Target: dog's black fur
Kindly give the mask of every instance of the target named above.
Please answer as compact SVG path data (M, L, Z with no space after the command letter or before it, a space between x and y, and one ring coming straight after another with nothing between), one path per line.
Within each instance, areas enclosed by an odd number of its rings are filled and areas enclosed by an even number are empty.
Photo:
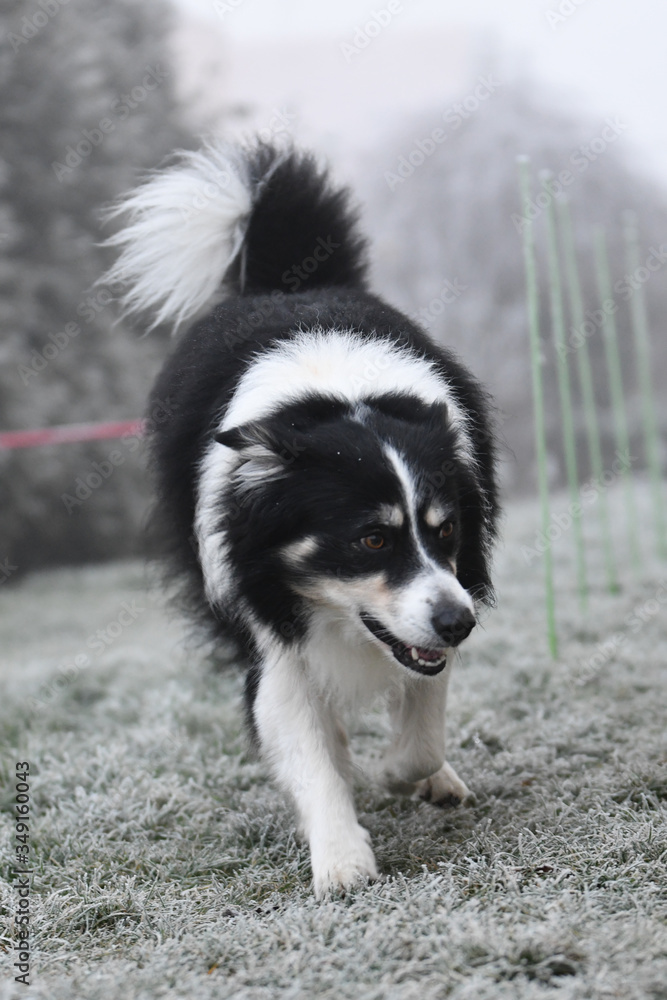
M451 350L435 344L417 325L367 290L367 251L346 192L333 187L311 156L261 144L242 155L230 154L229 165L249 193L249 210L236 221L244 235L221 280L225 298L187 331L166 363L152 391L148 413L167 413L166 419L149 420L151 457L157 486L156 522L169 558L169 573L180 579L189 610L215 637L234 636L248 660L246 695L251 732L270 757L280 752L269 723L256 719L255 702L268 664L290 659L312 665L318 654L314 636L328 600L320 593L357 594L364 579L388 602L398 591L411 600L411 583L430 573L441 588L428 602L434 609L427 640L400 635L374 611L359 607L345 628L361 629L359 642L378 646L378 663L405 673L400 683L411 684L410 676L439 674L446 662L446 649L458 645L474 624L470 608L494 601L488 562L498 520L494 440L487 394ZM422 381L396 388L387 374L363 391L319 389L309 384L308 343L321 335L377 351L379 363L422 367L425 380L435 376L443 397L428 401ZM295 374L293 396L281 396L256 418L229 427L225 422L231 407L246 391L243 380L284 345L298 342L304 352L302 387ZM147 274L153 288L146 301L160 301L160 248L144 254L140 241L158 229L148 208L134 213L139 224L116 240L127 249L114 274L130 282ZM316 887L348 883L346 864L341 846L325 850L327 871L315 871ZM405 462L417 506L411 515L404 482L391 454ZM211 540L220 537L221 562L211 578ZM377 528L378 504L392 512L396 525ZM420 767L393 768L406 788ZM350 864L353 875L375 871L369 858ZM324 848L303 819L316 858ZM444 528L421 522L443 511ZM446 579L464 599L443 596ZM351 855L364 855L357 835ZM349 369L350 385L364 373ZM229 471L214 479L219 462ZM300 795L282 778L298 803Z

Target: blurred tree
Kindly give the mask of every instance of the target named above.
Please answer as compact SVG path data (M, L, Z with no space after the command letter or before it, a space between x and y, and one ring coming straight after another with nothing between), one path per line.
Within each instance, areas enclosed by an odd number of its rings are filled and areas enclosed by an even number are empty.
M508 488L535 488L532 404L516 156L528 153L534 173L547 168L556 176L556 187L570 198L587 312L599 309L592 250L595 225L608 227L625 382L633 431L633 455L640 455L640 411L629 315L629 296L622 238L622 213L633 208L639 217L643 260L657 250L645 288L651 320L656 387L667 374L667 340L663 333L667 296L667 199L632 161L631 129L616 117L595 119L562 109L532 81L500 82L479 76L457 102L403 126L392 142L365 164L367 213L375 241L378 286L390 299L414 316L441 341L451 344L491 388L502 413L502 431L512 452L506 465ZM544 195L540 195L534 215L540 257L541 299L552 477L562 483L564 474L555 365L551 343L545 245ZM613 422L610 411L600 322L589 340L608 461L613 454ZM582 475L588 475L582 408L576 393ZM577 388L576 361L571 354L572 377ZM667 422L667 407L661 396L663 428ZM542 190L535 180L534 197Z
M171 148L191 144L173 95L173 77L166 45L171 8L160 0L145 4L138 0L5 0L0 12L0 316L0 428L7 429L142 416L148 385L166 349L165 337L141 338L115 321L109 289L89 290L109 261L100 243L99 210L136 181L139 172L157 165ZM137 442L111 442L95 445L72 445L0 453L0 553L23 571L35 565L117 556L136 550L148 493ZM81 503L68 508L61 495L74 495L78 477L90 475L93 462L103 463L113 449L123 456L113 473Z

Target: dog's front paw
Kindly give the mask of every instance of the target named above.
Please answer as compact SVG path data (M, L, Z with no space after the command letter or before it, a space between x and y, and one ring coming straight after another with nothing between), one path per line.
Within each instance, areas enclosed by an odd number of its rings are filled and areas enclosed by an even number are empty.
M331 891L337 891L347 889L355 883L366 880L373 880L379 877L368 831L358 825L354 829L336 837L324 835L311 840L311 860L313 872L314 891L317 899L322 899Z
M440 807L449 807L472 801L474 796L450 765L445 763L439 770L429 777L416 783L416 794L423 800Z

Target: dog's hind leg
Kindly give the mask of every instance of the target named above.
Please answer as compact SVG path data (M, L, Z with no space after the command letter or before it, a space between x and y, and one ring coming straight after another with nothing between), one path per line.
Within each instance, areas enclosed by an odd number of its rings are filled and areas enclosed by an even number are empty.
M471 797L471 793L450 765L445 762L445 714L449 666L441 674L434 678L422 677L409 678L403 687L391 696L390 711L394 732L394 738L384 757L379 777L382 784L390 791L408 795L416 794L435 805L455 805Z
M358 824L351 790L349 752L340 727L331 708L314 688L305 669L305 665L293 652L279 652L262 666L252 712L260 747L279 785L288 793L295 803L301 827L309 841L315 893L321 899L329 889L344 888L361 879L379 877L368 832Z

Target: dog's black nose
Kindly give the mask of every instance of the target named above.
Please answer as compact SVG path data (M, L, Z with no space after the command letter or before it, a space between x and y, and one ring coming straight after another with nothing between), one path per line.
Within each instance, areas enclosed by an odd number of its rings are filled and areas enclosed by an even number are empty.
M448 603L436 607L432 619L432 626L448 647L454 647L461 643L470 633L477 621L471 611L466 608L462 609L458 606Z

